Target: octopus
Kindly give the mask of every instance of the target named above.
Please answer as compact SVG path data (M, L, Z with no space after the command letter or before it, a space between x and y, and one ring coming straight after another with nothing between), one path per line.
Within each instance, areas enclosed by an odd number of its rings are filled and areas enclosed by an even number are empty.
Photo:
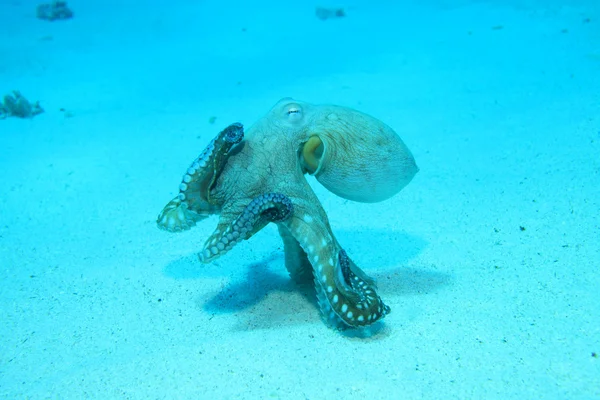
M311 175L328 190L343 198L359 202L376 203L392 197L408 184L418 171L414 157L399 136L388 126L374 117L346 107L330 105L315 105L285 97L244 133L242 123L231 124L219 133L185 171L176 197L167 204L157 218L158 227L170 232L186 231L210 215L219 214L217 226L198 255L201 262L209 263L224 255L240 242L249 239L269 223L275 223L283 241L285 265L292 279L298 282L313 282L322 316L326 324L337 329L366 327L384 318L391 310L378 295L375 281L356 265L335 237L324 209L305 177Z

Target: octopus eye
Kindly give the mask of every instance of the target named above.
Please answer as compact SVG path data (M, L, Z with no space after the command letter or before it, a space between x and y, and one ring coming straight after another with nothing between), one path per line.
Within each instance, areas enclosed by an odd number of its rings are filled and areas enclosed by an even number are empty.
M285 109L286 116L289 121L297 121L301 119L302 117L302 109L296 104L289 104Z

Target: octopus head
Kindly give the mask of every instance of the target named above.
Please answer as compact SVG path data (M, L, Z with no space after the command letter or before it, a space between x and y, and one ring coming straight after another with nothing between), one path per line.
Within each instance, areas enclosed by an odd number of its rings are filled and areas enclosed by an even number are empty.
M322 105L314 105L287 98L281 100L272 110L273 115L280 125L286 126L288 132L299 139L300 145L298 153L299 161L304 172L314 175L319 182L336 195L351 200L368 203L381 201L392 197L408 184L419 170L411 153L401 139L390 127L373 117L352 109L338 106Z

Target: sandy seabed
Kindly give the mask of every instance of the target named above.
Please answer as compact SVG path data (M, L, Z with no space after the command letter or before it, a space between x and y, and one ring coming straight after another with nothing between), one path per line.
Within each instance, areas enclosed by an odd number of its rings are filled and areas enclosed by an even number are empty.
M30 100L38 100L46 112L31 119L0 119L0 397L8 399L363 399L600 399L600 5L593 1L441 1L312 3L250 2L214 2L70 1L74 19L51 22L35 19L36 2L14 0L0 3L0 95L17 89ZM366 112L394 127L413 152L421 170L411 184L392 199L376 204L353 203L337 197L309 179L329 215L335 234L358 265L379 281L379 293L393 310L370 337L338 333L322 324L316 302L287 277L280 238L272 225L212 264L201 264L195 256L216 225L213 217L189 232L173 235L156 229L155 216L175 193L184 170L221 128L237 120L249 126L286 95L313 103L340 104ZM344 7L345 17L323 20L315 17L316 6Z

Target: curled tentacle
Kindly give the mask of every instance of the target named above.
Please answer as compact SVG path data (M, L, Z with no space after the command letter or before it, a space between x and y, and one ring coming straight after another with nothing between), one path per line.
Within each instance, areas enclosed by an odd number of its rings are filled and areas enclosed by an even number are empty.
M316 291L323 317L329 325L339 329L368 326L381 319L390 312L390 308L384 304L375 291L376 287L374 281L355 265L339 245L332 234L328 225L318 219L316 214L310 215L307 210L302 209L296 211L293 218L284 224L296 239L312 265Z
M221 229L217 229L205 244L204 249L198 256L202 262L209 262L223 255L241 241L249 238L265 226L270 222L278 223L287 219L293 214L294 208L290 199L285 195L278 193L267 193L254 198L245 208L241 214L223 231Z
M351 327L361 327L370 325L384 317L390 312L389 306L385 305L376 292L375 287L370 278L363 279L357 274L353 272L353 264L344 250L340 249L333 266L329 263L317 263L317 270L321 270L320 274L315 274L315 284L320 306L324 319L331 325L340 329Z
M172 232L185 231L196 225L198 221L203 219L207 216L205 215L198 214L192 211L188 210L187 204L183 204L178 195L168 203L163 209L159 215L157 220L157 224L159 228Z
M243 139L243 125L240 123L234 123L229 126L219 133L209 144L197 159L193 162L184 175L181 183L179 187L180 190L179 197L183 204L187 204L189 209L197 212L203 209L208 205L213 205L210 199L210 191L225 164L226 159L232 147Z
M157 223L160 228L173 232L186 230L193 226L195 222L219 210L219 205L214 203L210 197L210 191L223 168L232 147L243 139L243 124L235 123L228 126L215 137L189 167L184 175L180 184L178 197L167 204L157 218Z
M385 316L391 311L389 306L385 305L375 291L375 285L372 279L367 277L366 279L360 276L363 272L358 273L356 265L349 258L345 250L341 249L338 257L339 271L344 281L345 285L337 285L344 286L344 289L350 289L353 294L358 297L357 301L353 304L348 305L347 310L343 304L336 306L339 302L335 302L335 297L331 297L330 303L333 311L346 323L353 326L352 322L356 321L358 325L367 325Z

